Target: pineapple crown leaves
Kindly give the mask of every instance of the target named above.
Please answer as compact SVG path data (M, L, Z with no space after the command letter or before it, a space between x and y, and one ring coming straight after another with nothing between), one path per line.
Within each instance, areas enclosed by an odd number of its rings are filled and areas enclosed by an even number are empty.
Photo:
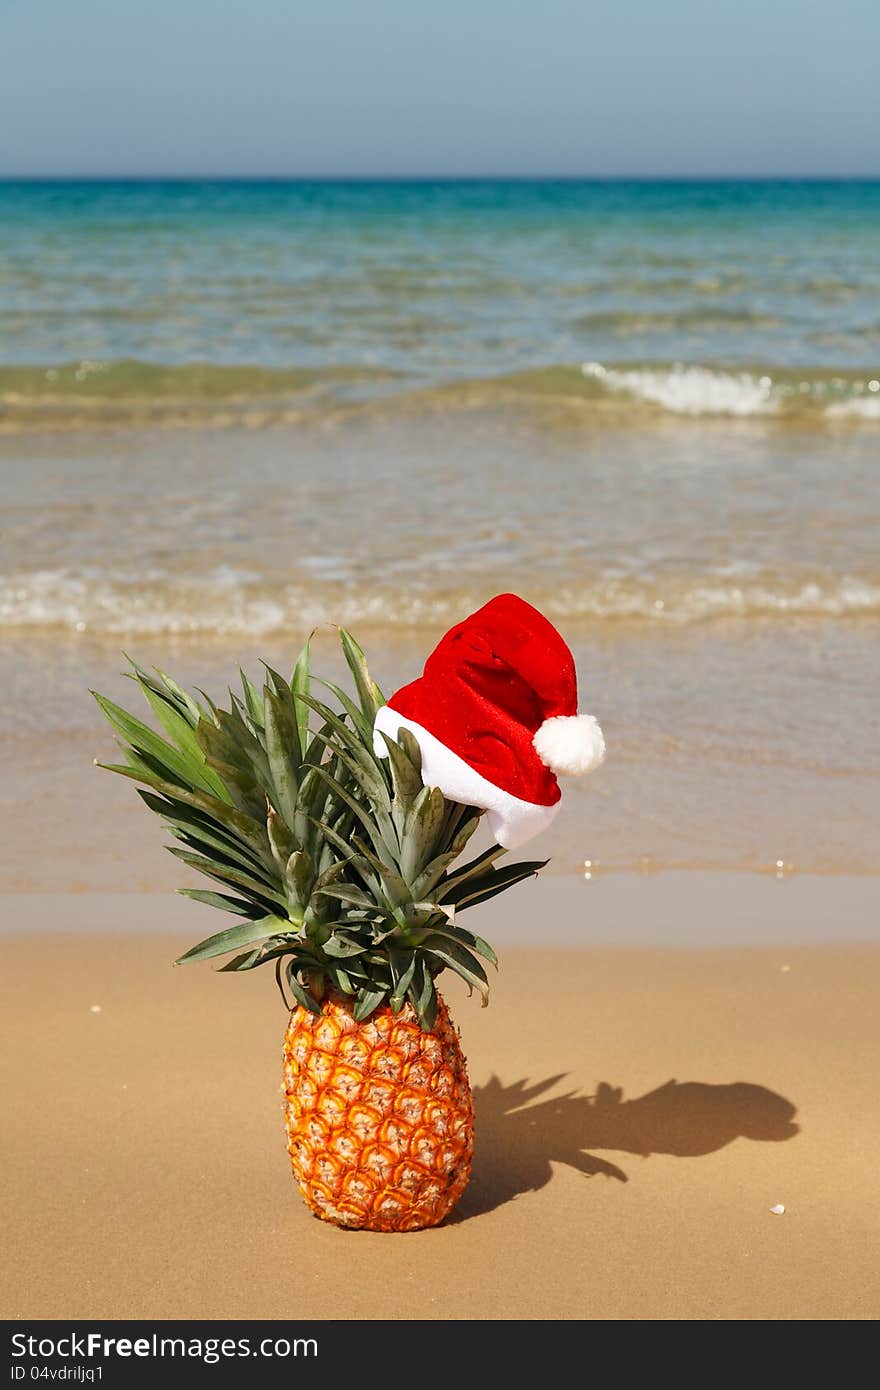
M229 956L223 971L249 970L272 961L286 1007L285 983L297 1005L316 1012L328 986L352 998L355 1019L364 1020L384 1001L397 1013L408 1000L425 1028L437 1017L436 976L449 967L487 1002L488 982L483 962L498 963L489 943L459 925L456 914L537 873L543 861L495 866L505 851L496 844L464 865L457 864L481 818L478 809L446 800L439 790L422 784L420 748L410 732L403 729L397 741L385 737L389 757L378 758L373 745L374 716L385 701L353 636L340 628L341 647L354 683L354 698L337 686L312 676L308 642L288 681L268 665L262 690L241 672L242 695L229 691L229 709L194 699L162 671L147 672L129 658L132 676L166 737L93 691L125 754L125 763L98 764L139 783L139 795L178 843L169 850L224 890L181 889L183 895L235 915L240 921L194 946L178 963ZM314 681L338 701L338 712L311 693Z

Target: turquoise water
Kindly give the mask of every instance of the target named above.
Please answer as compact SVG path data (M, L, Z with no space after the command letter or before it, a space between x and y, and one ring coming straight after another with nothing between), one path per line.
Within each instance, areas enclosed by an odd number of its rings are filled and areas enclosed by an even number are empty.
M118 647L219 693L240 661L257 673L263 655L282 670L314 624L343 621L358 633L388 689L413 678L440 632L496 593L513 588L545 610L574 646L585 702L607 729L608 766L566 792L566 815L547 850L569 869L589 858L606 866L788 867L876 873L880 782L877 693L880 682L880 183L178 184L0 185L0 673L8 698L0 717L16 872L32 883L83 881L109 872L88 831L108 796L90 771L99 730L83 697L87 685L131 697L116 676ZM125 881L141 821L120 797L117 870ZM53 804L64 823L47 845L33 831Z
M836 368L867 381L880 359L880 183L655 182L183 183L0 183L0 366L135 362L291 369L366 368L377 375L368 389L387 389L386 373L424 385L557 366L697 363L717 366L812 369L829 378Z
M845 618L879 614L877 429L880 424L880 183L433 183L0 184L0 528L7 538L0 570L0 627L117 632L272 633L326 618L397 626L439 625L528 575L532 598L562 622L605 622L634 618L669 624L724 618Z

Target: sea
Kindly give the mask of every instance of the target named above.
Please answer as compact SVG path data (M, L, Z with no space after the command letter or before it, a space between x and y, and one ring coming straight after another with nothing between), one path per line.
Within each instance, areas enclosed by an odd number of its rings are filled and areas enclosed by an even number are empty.
M348 625L361 639L385 688L412 678L442 631L495 593L514 590L542 608L569 640L578 662L583 707L599 715L609 742L607 766L570 789L549 854L567 872L678 868L864 874L880 872L880 182L467 181L27 182L0 184L0 721L14 834L0 885L128 883L130 857L115 815L99 850L84 833L60 832L116 803L91 770L91 755L107 751L86 688L122 690L120 649L224 690L238 664L290 663L311 628L326 633L328 666L338 661L329 623ZM59 794L64 816L49 816L51 854L31 863L32 823Z

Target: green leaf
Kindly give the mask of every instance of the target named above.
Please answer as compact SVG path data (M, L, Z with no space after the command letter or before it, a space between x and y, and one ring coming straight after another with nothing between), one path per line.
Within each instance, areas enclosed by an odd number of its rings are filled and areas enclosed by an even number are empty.
M266 916L259 919L239 924L218 933L204 940L188 951L177 960L176 965L219 956L288 931L290 927L289 922L276 916Z
M412 885L414 897L422 897L430 894L441 880L449 867L459 858L479 823L479 815L463 824L448 850L432 859L414 881ZM448 843L445 825L441 830L438 840L441 844Z
M387 783L376 761L371 757L364 757L357 760L346 750L339 747L331 737L319 732L313 736L332 750L335 756L376 808L387 812L392 804Z
M463 850L453 847L430 862L417 877L413 879L413 898L439 897L441 891L443 874L454 864L459 857ZM437 894L433 891L437 888Z
M377 893L376 901L381 906L387 904L393 907L400 907L410 902L412 897L411 890L396 870L390 868L377 857L353 832L350 837L351 845L358 851L358 855L367 861L379 877L380 889ZM363 878L363 873L355 861L355 866ZM367 883L368 891L372 891L371 885Z
M247 900L207 890L185 888L176 890L178 894L204 904L245 917L253 919L264 915L265 909L260 905Z
M354 638L344 629L340 628L340 638L345 658L353 677L361 707L371 727L375 719L375 715L379 708L386 702L379 688L371 678L364 653Z
M472 987L477 989L481 994L482 1006L487 1007L489 994L488 978L478 959L468 950L457 942L450 940L444 935L437 933L423 941L423 948L454 971Z
M262 660L262 664L266 673L267 679L264 685L267 684L279 698L289 698L291 694L289 682L266 662Z
M372 981L368 970L361 957L354 956L345 958L345 969L347 973L353 981L357 981L358 988L362 985L369 985Z
M308 750L302 764L312 769L321 762L326 751L326 741L332 730L331 724L325 722L317 733L321 736L319 741L313 734L310 741ZM298 703L305 703L307 708L312 708L308 701L312 698L302 695L297 697Z
M204 712L197 702L168 675L157 668L153 668L153 672L148 672L130 657L127 653L122 653L133 670L126 675L154 691L156 695L170 703L190 725L194 729Z
M411 912L415 912L421 914L435 914L443 923L449 919L449 910L439 903L425 899L411 902L408 906Z
M251 970L274 961L277 967L285 957L297 959L296 942L286 939L274 943L271 938L254 950L237 956L217 968L218 973L232 973Z
M232 804L236 811L263 827L266 810L266 791L254 778L250 771L244 772L234 765L226 763L219 758L209 757L208 762L221 777L227 789Z
M367 744L372 743L372 725L359 706L341 687L327 680L316 678L317 682L335 696L342 706L352 723L352 727L356 729L361 741Z
M358 764L348 754L336 746L332 739L326 739L327 745L334 751L335 761L331 767L325 765L324 769L333 780L333 785L342 789L343 785L339 775L339 765L348 772L354 785L353 792L358 786L369 804L368 814L374 823L375 831L382 843L388 846L390 860L399 850L399 841L391 812L391 802L387 783L373 762L367 767ZM314 736L316 741L325 739L323 734L317 732Z
M371 976L370 983L376 987L390 990L393 982L389 962L387 950L372 950L361 958L362 962L369 966Z
M445 803L442 793L436 788L423 787L407 813L401 846L400 871L405 881L411 884L419 876L425 865L431 858L435 850L440 829L445 818Z
M424 786L421 773L421 755L417 745L408 730L401 729L397 742L383 731L380 731L388 752L395 798L399 801L405 810L411 803L418 795ZM411 740L411 744L407 744L406 737Z
M369 910L375 910L377 906L375 900L355 885L340 883L316 890L319 895L329 897L347 904Z
M392 1011L396 1014L400 1012L413 979L415 972L418 958L416 953L412 952L397 979L389 1001Z
M169 822L165 824L171 836L185 845L190 850L202 855L220 868L234 868L254 877L269 886L270 881L252 859L231 849L216 837L204 832L200 833L187 829L182 829Z
M310 637L299 656L293 670L290 683L291 694L293 698L294 712L297 727L299 748L302 760L309 746L308 709L300 697L310 694L311 671L310 666Z
M435 896L440 902L455 901L454 892L462 885L468 882L489 867L506 853L504 847L494 845L463 866L454 874L441 880L436 888Z
M273 787L266 750L264 744L265 728L261 729L259 737L246 720L236 696L230 690L231 710L217 710L217 727L225 740L224 751L217 747L217 754L250 776L267 794L271 794Z
M92 690L93 696L107 719L128 744L138 752L149 755L161 769L165 779L179 786L190 789L204 785L201 766L195 768L194 760L163 739L151 729L112 701Z
M255 968L261 961L261 954L259 949L255 949L237 955L217 968L218 973L237 973Z
M303 986L298 979L294 969L289 969L287 977L289 986L298 1003L312 1014L317 1015L321 1014L321 1006Z
M436 991L432 975L427 962L423 957L419 957L413 981L410 987L410 999L422 1025L427 1030L432 1029L436 1020L438 1005Z
M316 879L312 890L313 894L318 893L324 888L333 883L344 874L346 866L352 856L348 856L344 859L334 860L326 869L322 871Z
M282 1000L283 1005L286 1011L291 1012L291 1006L285 993L283 982L283 957L278 957L275 962L274 976L278 990ZM287 969L290 972L293 962L289 962Z
M332 982L344 993L351 995L355 994L357 988L350 977L349 973L341 966L335 963L328 963L326 968Z
M255 728L262 730L264 726L264 710L262 697L258 689L241 668L240 673L246 710Z
M191 723L165 698L141 681L137 681L152 710L189 765L191 779L197 785L201 785L220 797L227 798L226 790L216 773L207 766L204 753L197 740Z
M158 668L154 668L157 676L171 697L187 710L193 728L197 725L200 717L203 713L202 707L176 682L166 673Z
M297 728L291 707L278 698L267 684L264 691L266 726L266 747L275 794L274 805L289 827L293 828L298 788L298 769L301 761Z
M267 792L273 791L268 769L268 762L262 746L237 713L216 710L214 718L202 718L195 732L208 764L221 778L235 804L257 805L263 807Z
M266 750L245 720L234 695L230 692L232 709L214 709L213 719L201 719L196 730L196 737L203 749L210 766L221 770L221 776L225 776L224 767L234 767L236 773L235 784L265 796L273 791Z
M358 873L366 885L368 892L374 895L378 904L382 897L381 882L373 875L369 873L371 861L364 853L351 854L351 845L330 826L325 823L315 822L318 828L330 842L345 858L352 870ZM380 864L380 869L385 868Z
M286 911L287 907L286 898L263 880L238 868L219 863L215 860L168 845L169 852L200 872L228 886L234 887L244 887L252 891L256 896L265 899Z
M322 948L327 955L336 958L348 958L363 954L369 948L369 944L361 942L341 932L333 932L325 942Z
M296 846L293 834L270 804L267 815L267 833L274 860L280 870L284 872L291 856L295 852Z
M286 713L290 729L290 736L294 746L293 752L294 762L297 768L302 764L304 751L300 743L297 706L299 701L294 697L291 685L273 668L264 662L267 678L266 686L270 689Z
M325 780L334 795L348 807L370 838L376 856L379 861L393 871L397 872L397 866L392 857L390 849L383 837L374 817L357 802L322 765L315 769L318 776Z
M302 908L306 907L312 895L315 875L314 862L306 849L301 849L291 853L284 872L289 891Z
M549 861L533 861L505 865L480 878L472 880L462 885L450 895L442 895L442 901L447 902L454 901L457 912L486 901L509 888L530 877L534 877Z
M480 936L458 926L456 930L461 939L493 965L498 966L498 957L490 943ZM445 929L440 929L440 934L445 936Z
M302 930L309 942L321 949L333 931L336 922L330 919L333 912L330 908L325 912L312 901L302 913Z
M265 854L258 854L239 836L213 817L200 812L180 800L163 798L138 787L138 794L148 807L161 817L167 828L176 833L199 839L207 847L218 850L221 854L262 875L269 866Z
M319 821L321 806L313 806L318 796L325 801L328 794L326 786L315 776L313 768L307 768L299 786L293 824L293 832L295 840L299 845L317 853L320 834L316 828Z
M207 708L207 712L203 710L201 713L203 718L211 717L216 719L217 707L213 700L199 687L195 687L205 701Z
M357 992L357 1001L353 1010L353 1016L356 1022L362 1022L369 1018L387 995L387 987L369 986L362 986Z
M497 966L497 956L490 944L483 938L457 925L439 926L437 924L409 931L407 940L415 947L424 946L430 936L440 936L476 951L492 964Z
M442 834L443 842L451 844L458 837L460 830L465 828L464 821L473 818L475 829L483 813L479 808L456 802L447 802L447 812Z
M349 728L341 717L322 702L310 695L303 694L298 698L317 714L324 721L325 729L321 731L325 738L331 733L337 735L338 745L347 750L354 760L368 769L371 763L377 766L378 760L372 748L372 743L364 741L356 730Z
M146 764L142 762L136 766L98 763L100 767L149 786L158 791L170 801L192 807L201 812L207 820L217 822L218 826L238 837L268 869L272 863L264 826L245 813L210 794L197 789L191 790L169 782L152 772Z

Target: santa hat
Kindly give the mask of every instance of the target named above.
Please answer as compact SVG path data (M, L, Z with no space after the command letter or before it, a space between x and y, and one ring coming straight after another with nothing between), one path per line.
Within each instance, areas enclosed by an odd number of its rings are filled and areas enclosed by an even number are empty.
M422 754L423 783L438 787L448 799L483 808L497 843L513 849L546 828L559 809L561 794L555 774L589 772L602 762L606 745L599 725L591 715L577 713L577 680L572 653L551 623L532 606L513 594L498 596L446 633L426 662L422 676L393 695L375 716L374 745L378 756L388 756L384 734L395 740L403 727L415 736Z

